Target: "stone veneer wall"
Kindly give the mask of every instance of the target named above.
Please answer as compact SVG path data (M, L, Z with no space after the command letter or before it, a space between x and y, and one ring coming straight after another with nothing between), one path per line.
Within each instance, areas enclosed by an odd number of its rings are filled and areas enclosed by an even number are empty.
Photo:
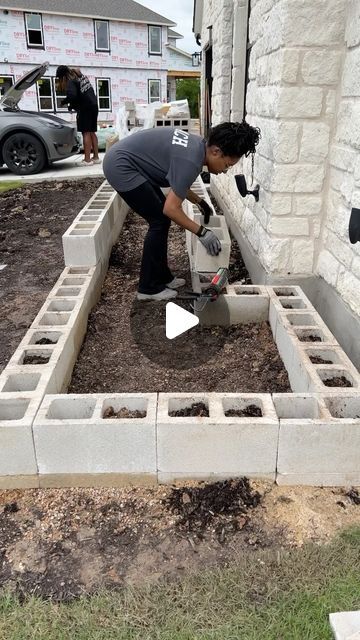
M256 155L254 182L260 182L260 200L257 205L252 197L242 200L235 187L233 174L244 172L250 184L250 160L242 161L226 175L213 178L216 188L270 277L307 277L317 274L325 278L343 297L353 311L360 315L360 262L358 245L351 246L346 235L351 206L360 206L360 133L360 0L252 0L249 27L251 50L246 106L248 121L262 129L262 139ZM204 0L202 42L205 47L208 37L208 26L212 24L213 54L213 124L240 117L243 98L236 75L244 69L244 25L239 24L248 0Z
M354 312L360 317L360 242L352 246L348 240L348 223L351 207L360 208L360 0L352 0L348 5L346 20L344 62L337 107L336 125L330 151L329 190L327 199L321 250L317 266L317 273L336 289Z

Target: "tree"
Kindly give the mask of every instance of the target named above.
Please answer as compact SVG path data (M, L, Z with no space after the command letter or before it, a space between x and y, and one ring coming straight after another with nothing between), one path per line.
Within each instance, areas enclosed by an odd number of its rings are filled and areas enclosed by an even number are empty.
M192 118L199 118L199 107L200 85L200 78L182 78L176 80L176 100L184 99L188 100L190 110L190 114Z

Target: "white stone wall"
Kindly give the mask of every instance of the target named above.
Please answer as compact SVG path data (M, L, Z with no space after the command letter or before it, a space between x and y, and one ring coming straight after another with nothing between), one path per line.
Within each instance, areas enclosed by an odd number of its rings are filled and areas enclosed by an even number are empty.
M336 115L336 125L330 151L329 193L326 202L321 250L315 271L335 288L354 312L360 315L360 243L351 246L348 239L348 224L350 213L352 207L360 208L360 0L352 0L348 5L346 21L344 61Z
M252 0L249 24L249 38L251 46L249 77L246 101L247 121L261 128L262 137L255 160L254 182L260 184L260 200L257 205L252 197L242 199L236 190L233 174L244 172L250 185L250 159L242 161L226 175L213 178L217 188L267 272L272 276L299 276L321 275L340 293L353 311L360 314L360 244L350 245L347 232L351 207L360 205L360 0ZM239 45L244 41L245 25L240 22L245 0L222 1L205 0L202 38L206 40L207 26L213 24L213 51L214 59L213 124L227 120L229 112L228 77L228 53L229 41L233 42L230 95L230 115L232 120L241 119L243 98L241 83L245 54Z
M212 126L230 119L231 87L232 57L233 4L233 0L205 0L204 5L202 36L201 39L203 49L209 45L212 40L213 50L213 62L212 66L213 76L212 99ZM204 96L204 72L202 75L202 96ZM204 64L205 55L203 58L203 66Z

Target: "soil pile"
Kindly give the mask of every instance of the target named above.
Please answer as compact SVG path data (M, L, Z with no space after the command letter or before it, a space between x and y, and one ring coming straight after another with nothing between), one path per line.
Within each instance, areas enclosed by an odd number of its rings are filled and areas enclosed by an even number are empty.
M260 493L251 489L248 479L244 477L239 479L222 481L202 486L173 488L165 504L170 510L178 516L176 524L180 531L190 532L200 539L204 538L204 531L210 527L216 534L220 543L224 542L227 535L243 528L248 521L245 515L249 509L253 509L259 505L261 498Z

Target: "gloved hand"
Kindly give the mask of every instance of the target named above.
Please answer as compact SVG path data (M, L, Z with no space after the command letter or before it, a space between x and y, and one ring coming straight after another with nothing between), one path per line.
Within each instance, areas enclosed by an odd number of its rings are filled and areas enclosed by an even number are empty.
M220 241L213 231L204 227L200 227L200 229L197 235L198 235L200 241L210 255L216 256L220 253L221 249L221 245Z
M204 199L201 199L201 200L197 205L204 217L204 223L208 225L210 217L213 213L213 212L211 208L208 204Z

